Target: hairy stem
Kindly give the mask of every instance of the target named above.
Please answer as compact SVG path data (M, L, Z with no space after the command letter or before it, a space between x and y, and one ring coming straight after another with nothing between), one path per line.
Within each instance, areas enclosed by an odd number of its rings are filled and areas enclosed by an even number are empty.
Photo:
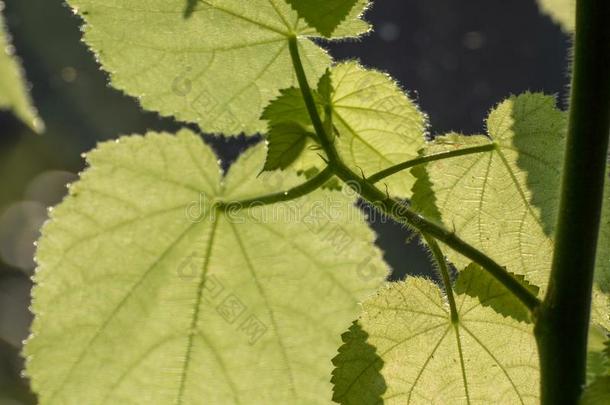
M449 159L450 158L491 151L497 146L493 143L483 145L459 149L447 152L444 152L421 157L400 163L378 172L366 178L372 183L376 183L385 178L407 169L423 164L439 160Z
M339 156L333 146L331 140L326 134L323 123L319 115L313 95L310 87L299 55L298 42L297 37L294 36L289 39L289 48L293 64L299 85L311 120L323 150L326 152L329 163L333 163L339 160Z
M221 210L230 210L246 208L253 206L257 206L268 205L293 200L309 194L319 188L332 178L334 174L332 169L330 167L326 167L325 169L304 183L286 191L271 194L244 200L218 203L217 208Z
M331 139L326 132L314 102L310 87L300 59L297 40L292 38L289 44L294 67L302 93L308 107L308 111L323 149L329 158L328 167L333 170L334 174L376 207L400 223L411 226L422 233L435 238L475 262L485 269L508 289L532 311L536 309L540 303L537 297L519 282L501 265L442 226L421 216L410 209L403 203L388 196L373 185L370 181L359 176L343 163L338 154Z
M456 304L446 259L439 245L435 239L423 233L423 236L431 251L442 279L446 295L449 303L452 323L455 324L459 321L459 318Z
M585 382L587 342L591 302L593 277L603 197L610 124L610 25L607 20L610 15L610 0L578 0L570 115L558 223L555 239L556 243L548 291L538 315L536 335L541 363L542 405L561 404L577 404Z

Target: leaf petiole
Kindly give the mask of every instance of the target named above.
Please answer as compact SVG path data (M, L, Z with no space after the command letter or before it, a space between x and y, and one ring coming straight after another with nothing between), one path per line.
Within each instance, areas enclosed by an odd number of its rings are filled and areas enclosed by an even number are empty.
M374 184L385 178L393 175L401 171L423 164L435 161L473 154L488 152L495 149L495 143L490 143L488 144L465 148L424 156L403 162L380 171L368 177L367 180Z

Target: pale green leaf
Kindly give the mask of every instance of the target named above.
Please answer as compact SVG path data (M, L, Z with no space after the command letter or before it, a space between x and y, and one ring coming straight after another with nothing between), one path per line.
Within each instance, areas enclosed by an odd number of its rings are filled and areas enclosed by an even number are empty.
M355 62L349 62L336 66L332 71L332 81L334 89L332 97L333 122L339 134L335 139L336 146L340 155L346 164L356 171L362 170L365 175L371 175L378 171L418 156L418 152L424 143L427 124L427 117L419 110L417 105L407 96L389 76L378 71L366 70ZM403 197L410 196L414 178L408 173L401 172L384 180L392 194Z
M307 74L313 81L321 76L330 63L329 55L306 37L312 30L284 0L199 0L188 11L188 19L185 15L186 0L69 0L69 4L85 19L85 40L96 54L103 68L110 73L111 82L114 86L139 99L144 108L185 121L196 122L206 132L230 134L263 132L265 128L260 116L264 106L278 95L279 90L296 84L288 47L288 39L295 35L299 36L300 51ZM364 25L353 25L345 34L359 35Z
M298 123L281 123L271 127L267 136L268 150L266 161L264 166L264 170L271 170L284 169L291 165L299 156L304 150L308 138L312 135Z
M580 405L606 405L610 403L610 376L608 376L599 378L591 384L587 386L580 401Z
M438 287L430 281L413 277L404 282L394 283L363 304L363 313L357 323L343 338L345 343L333 361L336 367L333 373L334 399L337 403L354 405L393 404L537 404L539 387L538 358L532 326L498 315L490 308L483 307L478 300L465 295L456 296L460 321L456 324L451 323L449 306Z
M566 128L566 114L555 107L555 98L540 94L527 93L503 102L491 112L487 121L488 136L475 136L469 137L451 134L428 144L424 153L429 154L492 142L496 147L491 151L432 162L425 167L425 175L421 178L421 168L412 173L420 176L420 180L414 188L414 208L426 214L440 215L443 224L469 243L474 245L503 265L512 273L524 275L528 281L544 289L547 284L553 249L552 235L557 213ZM470 263L465 258L448 249L448 257L461 269Z
M558 24L567 32L573 32L575 28L575 18L576 0L538 0L538 2L542 12L550 16L553 21Z
M394 165L417 157L419 149L424 145L427 118L390 77L380 72L365 69L355 62L347 62L335 66L331 71L332 84L326 83L323 77L318 86L317 99L318 104L324 104L324 97L321 93L331 92L330 102L332 109L332 136L339 154L345 163L354 170L367 176ZM409 196L415 179L409 172L402 172L383 180L392 194L400 196ZM322 165L318 150L308 150L295 164L294 168L303 170ZM303 101L297 102L295 93L290 92L291 96L289 99L301 118L303 111ZM278 105L270 108L279 112L287 109L288 96L277 100Z
M45 129L42 121L38 116L30 97L22 68L18 60L15 56L8 32L6 28L3 15L0 12L0 110L10 110L22 121L32 129L37 132L41 132Z
M31 337L26 344L27 371L41 404L309 404L326 403L331 395L330 373L340 334L358 314L358 302L377 289L388 270L361 213L353 207L354 199L339 192L320 191L292 202L223 212L213 209L214 201L235 201L282 190L301 182L303 178L288 172L260 173L266 150L262 144L246 152L222 179L215 154L194 135L184 130L176 136L161 134L128 137L102 144L86 157L90 166L70 189L70 195L53 211L39 242L33 299L34 320Z
M532 322L531 315L529 309L509 290L486 271L476 264L471 264L459 273L454 289L457 294L466 294L472 297L478 298L483 306L488 306L504 316L509 316L519 321ZM539 289L525 281L522 275L513 275L517 280L535 295L537 295Z
M321 34L326 37L330 37L341 22L347 17L351 10L355 7L357 0L311 0L307 1L299 0L286 0L310 26L314 27Z

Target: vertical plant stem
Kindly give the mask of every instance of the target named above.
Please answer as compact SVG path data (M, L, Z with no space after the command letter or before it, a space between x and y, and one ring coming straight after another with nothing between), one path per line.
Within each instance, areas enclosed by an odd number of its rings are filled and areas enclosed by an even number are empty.
M321 119L310 87L303 66L299 53L298 40L296 36L294 36L289 39L289 48L293 64L299 85L311 120L319 140L320 144L327 155L330 164L340 160L332 143L331 139L327 135Z
M577 404L585 382L587 340L590 312L593 276L601 213L610 127L610 0L578 0L570 115L555 249L548 291L539 313L535 330L541 362L541 392L543 405Z

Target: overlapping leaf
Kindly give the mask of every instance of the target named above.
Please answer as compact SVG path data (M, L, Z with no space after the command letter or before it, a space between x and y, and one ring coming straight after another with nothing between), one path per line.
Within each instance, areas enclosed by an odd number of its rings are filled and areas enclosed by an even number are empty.
M489 273L476 264L472 264L460 272L455 284L455 292L459 294L466 294L472 297L478 298L482 305L491 307L497 312L505 316L509 316L519 321L526 322L532 321L529 309L509 290ZM529 284L519 274L514 277L518 280L536 296L538 292L538 288Z
M359 1L357 0L311 0L307 1L297 0L286 0L310 26L314 27L320 33L326 37L330 37L331 35L339 25L349 14ZM360 1L365 7L367 2Z
M463 404L537 404L539 385L537 349L531 326L497 314L490 308L481 306L478 300L465 295L457 296L459 322L452 325L447 303L436 285L430 281L418 278L410 278L405 282L391 284L377 296L364 303L364 313L355 325L343 336L344 344L333 361L336 367L333 373L334 401L343 404Z
M605 405L610 403L610 376L605 376L598 379L586 388L580 401L580 405Z
M366 176L404 161L417 157L419 150L424 144L427 119L414 102L410 100L391 78L380 72L365 69L355 62L349 62L335 66L331 71L331 100L333 129L330 134L334 139L335 146L344 162L358 172L362 171ZM297 97L296 89L284 90L283 96L271 103L264 117L271 122L287 117L286 111L294 111L299 120L303 118L306 111L302 100ZM410 195L414 179L411 174L403 172L383 180L394 195L405 197ZM322 165L318 150L308 150L293 167L303 170L315 165ZM323 105L324 99L318 96L318 102ZM323 89L319 88L318 93Z
M26 346L27 372L42 404L273 404L278 403L305 404L326 403L332 392L328 379L341 332L358 313L358 303L379 286L387 271L361 213L352 209L354 200L338 192L317 192L293 202L221 212L214 209L214 202L242 200L289 187L303 180L291 173L264 173L258 177L266 153L262 144L245 153L222 179L216 157L197 137L186 131L175 137L162 134L121 138L117 143L105 143L87 156L90 167L71 188L69 197L53 211L51 221L44 226L38 250L33 305L35 316L32 335Z
M229 134L262 132L265 128L259 118L264 106L278 95L278 90L296 84L288 48L288 39L295 35L300 36L299 42L303 61L310 78L318 78L330 63L328 54L304 36L316 34L284 0L199 0L191 4L185 16L186 0L161 1L157 0L69 0L70 5L85 19L85 39L96 54L104 69L108 71L114 86L139 99L143 107L180 120L198 123L204 131ZM357 35L369 28L366 24L351 15L337 31L338 36Z
M16 116L32 129L38 132L42 131L44 126L31 102L24 76L22 68L14 55L14 50L10 42L8 33L6 29L3 15L0 12L0 109L5 109L12 110Z
M543 289L547 282L553 251L552 235L557 213L566 128L566 114L556 109L554 97L528 93L505 101L492 111L487 121L488 136L467 137L454 134L439 138L424 149L426 154L492 142L496 147L491 151L433 162L427 165L423 174L421 168L415 172L420 178L414 189L414 204L416 209L433 218L438 217L445 226L507 267L508 271L526 276L527 280ZM448 250L451 260L461 268L468 264L464 258Z

